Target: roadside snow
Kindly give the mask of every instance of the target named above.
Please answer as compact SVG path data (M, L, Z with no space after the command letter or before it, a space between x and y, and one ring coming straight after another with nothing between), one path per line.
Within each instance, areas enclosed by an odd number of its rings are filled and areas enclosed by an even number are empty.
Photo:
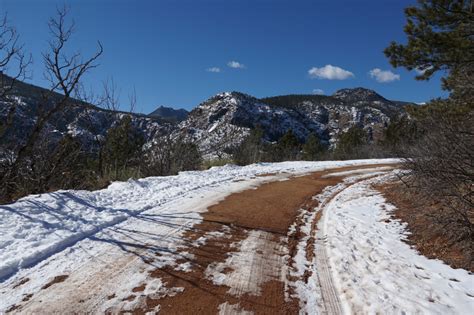
M395 207L386 202L382 195L370 186L374 182L386 180L388 175L373 179L369 179L352 185L338 193L326 206L319 226L318 238L324 238L333 279L342 302L345 313L417 314L421 313L438 314L470 314L474 309L474 276L465 270L452 268L438 260L428 259L418 253L403 241L407 233L405 224L390 219L390 213Z
M344 171L338 172L334 172L323 176L323 178L353 175L371 173L369 176L375 175L374 174L374 172L379 172L378 174L382 174L380 172L390 170L393 168L391 167L377 167L375 168L369 168L354 170ZM347 179L345 182L348 183Z
M183 172L176 176L147 178L113 183L106 189L91 192L70 190L25 197L13 204L0 206L0 312L23 300L34 306L34 300L43 301L40 308L29 309L38 312L47 310L54 311L54 305L45 302L53 303L60 300L66 303L68 298L82 296L90 298L91 285L101 283L101 295L97 300L82 302L76 310L85 311L100 310L119 301L123 304L138 303L139 297L132 301L122 300L129 290L141 284L142 278L147 276L147 270L142 269L143 276L137 276L134 257L146 261L153 259L153 268L173 264L179 258L187 257L187 253L179 252L183 242L181 238L184 231L201 220L199 213L205 211L207 207L234 192L269 181L329 168L380 163L393 163L399 161L392 159L342 161L264 163L241 167L229 165L200 172ZM70 275L64 283L70 283L69 290L56 291L54 296L48 296L48 290L40 290L58 274ZM117 292L117 282L124 288L124 292ZM186 270L191 266L184 264L176 267ZM256 177L261 174L277 174L273 176ZM149 256L160 253L158 258ZM69 305L72 312L75 306ZM113 297L105 299L110 293Z
M387 167L378 167L376 168L368 168L356 170L330 173L322 177L333 177L338 176L353 175L346 178L340 183L336 185L327 187L319 194L312 198L318 202L316 207L312 209L301 209L296 222L290 228L288 232L289 238L298 236L299 241L296 248L296 253L293 259L293 264L290 269L290 275L294 280L288 282L288 287L293 289L300 302L300 306L303 313L310 314L338 314L342 312L337 292L334 291L334 287L330 273L327 265L327 254L325 249L326 235L318 235L314 225L317 217L320 212L325 210L327 203L337 194L352 184L360 180L384 174L391 168ZM311 259L307 258L309 245L314 239L314 243L312 246L314 254Z

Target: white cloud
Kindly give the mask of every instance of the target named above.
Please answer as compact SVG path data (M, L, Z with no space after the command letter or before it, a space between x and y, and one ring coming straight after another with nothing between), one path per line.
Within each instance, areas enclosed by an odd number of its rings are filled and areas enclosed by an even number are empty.
M389 70L382 70L378 68L375 68L369 71L369 75L373 78L375 78L377 82L383 83L387 83L392 82L398 80L400 80L400 75L394 73Z
M205 70L208 72L217 73L219 73L221 72L221 69L218 67L211 67Z
M230 61L226 64L231 68L238 69L242 69L247 67L243 64L237 61Z
M313 89L312 93L316 95L322 95L326 94L324 92L324 90L320 89Z
M352 72L343 69L339 67L328 64L323 67L320 68L314 67L309 70L308 71L309 76L312 78L324 79L333 80L344 80L355 76Z

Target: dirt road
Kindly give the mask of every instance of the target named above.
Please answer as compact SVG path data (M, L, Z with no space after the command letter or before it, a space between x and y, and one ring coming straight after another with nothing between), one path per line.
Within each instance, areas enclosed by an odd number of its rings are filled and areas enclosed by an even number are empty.
M208 208L202 223L197 225L186 235L190 242L211 237L206 243L195 247L191 246L187 249L193 256L191 272L168 269L164 270L156 269L153 275L162 279L174 286L185 288L183 292L157 300L149 299L145 308L136 312L146 312L160 305L162 314L208 314L214 312L222 314L250 313L259 314L298 314L301 305L288 282L298 281L291 271L297 246L304 234L300 229L304 222L297 222L302 212L312 212L319 202L312 197L321 194L324 189L339 184L347 175L326 177L333 172L374 172L374 166L364 166L331 170L264 184L256 188L231 195L219 203ZM321 268L324 272L321 283L324 302L323 307L330 314L340 314L341 310L323 255L325 251L321 251ZM308 237L308 247L314 242L314 238ZM289 235L289 230L293 224L295 231ZM375 166L387 170L391 166ZM180 263L185 264L190 261L184 258ZM306 280L309 274L304 274L301 280ZM315 217L314 229L319 217ZM310 250L307 255L315 255Z
M158 311L163 314L297 314L305 301L298 298L296 282L307 284L312 271L309 265L303 272L298 266L298 260L315 261L319 264L321 304L319 309L332 314L341 313L341 308L327 269L324 246L313 246L325 241L315 239L316 225L324 200L329 200L336 190L328 192L327 187L336 187L352 172L371 173L389 170L393 166L381 164L333 169L297 177L281 176L274 181L230 195L223 200L196 200L195 207L207 207L202 221L196 224L192 218L186 219L186 209L170 212L169 216L179 216L184 222L171 229L166 238L153 236L153 222L140 234L145 240L131 250L126 245L83 263L81 269L58 275L49 285L40 287L34 294L26 294L21 304L11 306L10 312L64 313L105 311L115 313L126 311L139 314ZM160 250L160 241L173 242L173 228L184 230L184 241L176 241L176 252L180 257L175 265L164 265L159 262L165 260L167 253ZM127 285L127 279L143 279L138 286ZM14 289L21 290L22 283L29 282L28 277L19 280ZM115 297L128 291L127 297L118 302ZM301 248L305 248L302 258L301 253ZM324 198L313 198L324 194ZM327 175L337 172L333 177Z

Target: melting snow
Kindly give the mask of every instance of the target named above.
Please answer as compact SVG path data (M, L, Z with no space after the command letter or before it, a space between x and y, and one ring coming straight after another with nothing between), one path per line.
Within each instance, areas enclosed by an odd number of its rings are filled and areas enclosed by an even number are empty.
M12 204L0 206L0 312L21 301L28 294L35 293L31 303L36 299L53 302L59 299L66 303L68 297L90 296L91 286L98 282L102 283L96 300L79 305L77 310L97 310L98 305L111 305L124 298L131 288L141 285L149 271L143 266L142 276L137 275L137 266L130 262L134 256L146 261L154 257L152 268L159 268L168 264L187 271L189 265L176 266L176 260L188 256L179 250L183 243L182 235L187 228L201 221L200 212L229 194L268 181L294 174L300 174L335 167L394 162L398 160L359 160L353 161L299 162L264 163L241 167L231 165L213 168L207 171L183 172L176 176L147 178L113 183L106 189L91 192L73 190L27 196ZM40 289L58 274L70 275L64 283L69 290L56 291L55 299L48 298L48 290ZM274 177L255 177L267 173L282 174ZM27 282L12 290L17 285L28 278ZM115 294L115 298L105 299L109 294ZM154 256L156 252L160 253L159 260ZM116 291L119 283L123 290ZM46 311L40 308L37 312ZM138 297L133 302L139 301Z

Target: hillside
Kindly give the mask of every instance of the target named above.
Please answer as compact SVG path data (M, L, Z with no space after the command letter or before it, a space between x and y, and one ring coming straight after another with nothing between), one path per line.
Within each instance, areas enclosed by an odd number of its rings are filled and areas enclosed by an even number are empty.
M65 134L69 134L79 139L88 150L94 151L94 138L99 137L104 137L108 129L113 126L125 115L131 115L133 126L143 134L147 140L151 140L155 136L168 132L170 124L157 117L151 117L141 114L107 110L72 98L66 110L53 116L43 132L47 135L48 139L53 141L59 141ZM14 150L21 144L25 142L26 138L32 129L39 114L50 109L53 103L63 96L37 86L17 81L4 101L0 100L0 125L6 123L10 110L14 107L14 113L11 127L7 129L5 135L0 144L0 148L6 151ZM11 79L3 74L2 79L7 81Z
M55 115L44 131L52 141L59 141L65 134L69 134L81 140L88 150L94 151L94 138L105 136L108 129L113 126L126 114L132 115L132 125L143 134L147 142L165 135L176 137L183 137L188 141L195 142L206 157L224 156L242 141L252 128L259 127L263 129L265 140L271 142L278 140L290 128L302 143L311 132L317 134L324 145L334 147L340 134L355 124L367 131L370 143L381 138L383 131L391 120L404 112L405 103L387 100L374 91L362 88L339 90L331 96L311 95L285 95L260 99L238 92L228 92L215 95L199 105L190 112L164 107L160 107L149 115L135 114L107 110L76 100L71 100L71 105L67 111ZM48 98L49 102L44 102L43 97L48 90L18 81L13 90L5 101L0 102L0 122L5 123L12 104L16 108L13 118L13 128L9 128L0 146L5 151L15 150L18 145L24 142L33 126L39 110L49 107L61 95L53 94Z
M367 131L370 141L375 141L381 138L384 129L392 119L404 113L403 106L396 102L388 100L371 90L360 88L339 90L332 96L310 95L286 95L260 99L238 92L226 92L215 96L202 103L189 113L189 117L179 124L177 133L183 134L191 141L196 142L204 153L209 155L220 154L227 152L240 143L245 136L249 134L250 130L258 126L263 129L265 139L270 142L275 141L288 130L292 129L296 136L303 142L310 133L316 133L324 144L334 147L340 133L355 125L359 126Z

